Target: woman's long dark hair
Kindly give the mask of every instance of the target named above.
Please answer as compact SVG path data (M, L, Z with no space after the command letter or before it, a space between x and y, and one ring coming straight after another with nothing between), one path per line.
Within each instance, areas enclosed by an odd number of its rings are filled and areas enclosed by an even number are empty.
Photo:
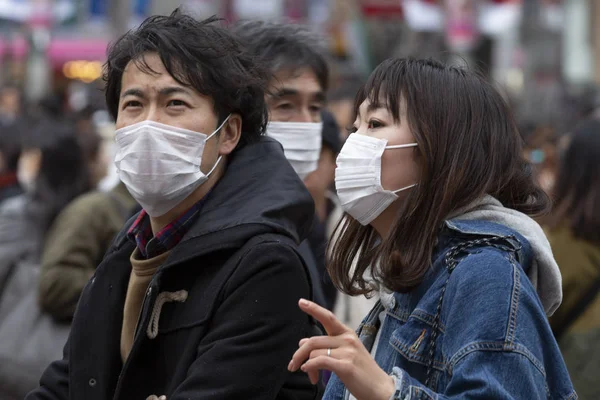
M587 120L580 124L571 135L570 142L561 158L558 176L554 191L555 206L553 215L550 219L550 226L554 228L562 224L568 226L576 237L592 242L600 243L600 120Z
M47 121L36 125L32 132L32 136L37 138L44 137L38 142L41 153L41 163L39 172L32 195L34 214L37 219L36 223L42 227L43 232L47 231L56 217L68 203L78 196L91 189L90 184L90 175L85 156L79 143L74 126L70 124Z
M485 79L470 71L429 60L390 59L378 66L356 97L355 112L364 100L386 107L393 116L396 122L400 121L401 107L406 108L406 120L419 146L415 149L420 170L420 181L404 201L388 236L378 245L379 238L371 226L362 226L347 214L337 228L336 239L330 249L329 272L337 287L350 295L367 294L375 289L364 275L368 270L376 280L393 291L407 292L419 285L431 265L432 254L445 219L455 211L488 194L493 196L505 206L532 215L541 214L549 209L549 199L534 182L530 166L522 157L522 142L510 109L499 93Z

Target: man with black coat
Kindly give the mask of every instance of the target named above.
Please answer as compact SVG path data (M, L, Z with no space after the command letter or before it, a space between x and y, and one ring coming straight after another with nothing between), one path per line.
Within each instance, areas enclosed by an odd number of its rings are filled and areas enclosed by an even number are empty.
M110 48L105 72L107 105L116 119L117 154L115 160L121 179L144 210L126 224L82 294L62 360L52 364L42 376L40 386L26 399L132 399L316 399L320 395L303 373L291 374L285 369L300 339L311 335L313 324L297 307L298 299L311 296L310 278L298 253L298 243L305 238L314 214L314 202L285 158L279 143L263 136L267 117L264 95L266 75L228 31L211 19L200 22L177 12L168 17L151 17L137 29L126 34Z
M272 75L266 95L266 100L269 112L269 123L266 131L267 135L277 140L282 144L286 157L298 175L305 183L317 169L321 156L323 126L321 113L325 105L326 94L329 84L329 70L320 38L307 27L300 25L267 21L243 21L234 28L236 33L244 43L264 64L269 66ZM336 297L328 296L325 286L330 281L326 270L325 251L328 239L323 235L319 238L311 232L311 240L306 240L300 244L300 252L311 273L315 300L319 304L332 311ZM315 227L319 222L315 214L313 221Z

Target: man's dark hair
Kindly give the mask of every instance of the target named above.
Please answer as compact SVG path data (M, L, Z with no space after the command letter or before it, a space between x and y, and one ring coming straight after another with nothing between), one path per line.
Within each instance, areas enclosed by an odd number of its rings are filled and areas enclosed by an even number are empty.
M0 154L1 154L5 164L5 171L0 171L1 172L17 172L18 163L22 149L22 135L25 129L24 124L18 120L9 124L0 124Z
M289 69L293 71L302 68L309 68L314 72L323 91L327 91L329 84L329 71L322 42L310 29L301 25L261 21L245 21L238 24L234 30L240 38L256 55L261 61L270 66L272 74L284 70Z
M154 16L147 19L138 28L127 33L110 46L104 72L106 104L111 114L116 120L124 70L131 60L143 71L152 74L156 74L147 63L144 56L149 53L157 53L167 71L177 82L213 99L219 122L223 121L230 113L237 113L241 115L243 132L239 146L254 141L264 132L268 118L267 109L264 98L264 93L269 77L266 71L254 61L255 57L245 50L233 33L218 24L219 19L214 16L200 22L176 9L170 16Z

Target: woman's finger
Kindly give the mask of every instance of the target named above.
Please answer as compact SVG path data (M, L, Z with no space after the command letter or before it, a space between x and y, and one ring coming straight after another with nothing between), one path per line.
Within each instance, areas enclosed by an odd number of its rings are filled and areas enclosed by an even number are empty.
M340 347L343 343L339 337L325 336L317 336L312 338L311 338L302 345L294 354L288 368L289 371L294 371L300 368L300 367L310 356L311 352L321 349L327 351L328 348L334 349Z
M322 307L315 303L302 298L299 302L300 309L321 323L330 336L337 336L352 330L339 321L332 312Z
M307 371L306 374L308 375L310 382L314 385L316 385L318 383L320 376L319 370L315 369L313 370Z
M319 371L323 370L327 370L332 372L339 376L341 371L344 367L346 361L326 356L321 356L312 359L306 362L300 369L307 374L311 380L311 383L315 384L318 380L318 375ZM316 374L317 379L315 380L313 379Z

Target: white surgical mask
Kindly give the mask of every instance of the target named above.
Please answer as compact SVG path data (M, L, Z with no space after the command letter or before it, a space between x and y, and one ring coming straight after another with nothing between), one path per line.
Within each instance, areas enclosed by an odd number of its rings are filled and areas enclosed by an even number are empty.
M311 173L317 169L322 145L322 123L292 122L270 122L267 126L267 135L273 138L281 143L286 157L298 175L303 180Z
M381 169L383 152L388 149L400 149L412 147L417 147L417 143L391 146L387 146L387 140L353 133L348 138L337 159L337 167L335 173L335 180L336 190L343 209L362 225L367 225L380 215L386 208L398 198L397 193L411 188L417 185L417 183L394 191L386 190L381 186Z
M124 183L133 197L151 217L160 217L179 204L207 180L220 162L220 156L210 171L206 174L200 170L202 157L206 141L213 137L223 126L229 118L228 116L213 133L209 135L147 120L118 130L115 132L117 147L115 162L120 180Z

